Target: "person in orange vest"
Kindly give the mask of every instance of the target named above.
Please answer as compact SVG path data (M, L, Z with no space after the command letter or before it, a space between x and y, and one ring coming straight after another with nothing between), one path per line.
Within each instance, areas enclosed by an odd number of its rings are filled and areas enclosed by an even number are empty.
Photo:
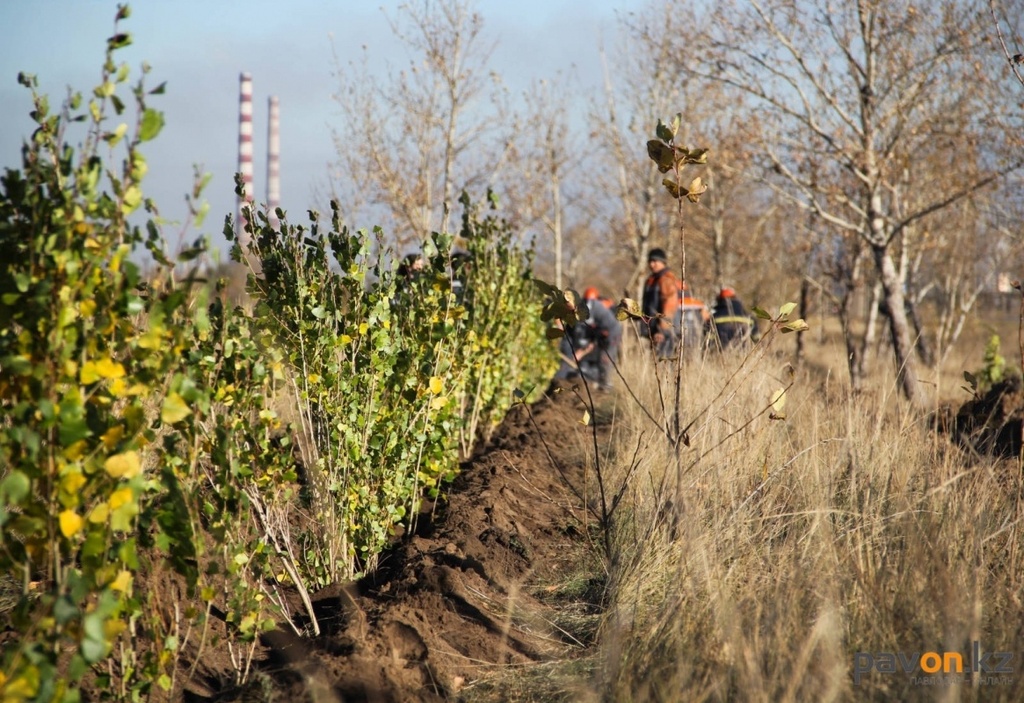
M703 301L691 295L689 285L684 281L681 285L680 296L681 300L678 312L679 320L677 326L681 334L681 343L685 353L689 356L697 354L703 349L705 341L705 332L711 319L710 312Z
M717 296L715 305L711 313L711 319L709 327L709 334L714 334L712 345L717 340L717 346L723 350L731 348L741 348L758 339L757 329L754 318L746 309L737 296L734 289L730 287L723 287Z
M676 326L679 319L677 313L680 303L680 283L674 273L668 268L666 252L660 248L653 248L648 255L648 265L651 272L644 285L642 304L643 323L641 327L641 333L650 338L652 347L659 358L671 358L674 354L676 343L679 337L679 331Z

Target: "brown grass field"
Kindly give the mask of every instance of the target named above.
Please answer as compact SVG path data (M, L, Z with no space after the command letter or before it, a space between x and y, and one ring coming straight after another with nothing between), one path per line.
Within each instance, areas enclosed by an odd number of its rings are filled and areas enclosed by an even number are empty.
M933 411L970 400L962 372L980 370L984 345L993 331L999 331L1008 367L1019 367L1016 314L989 321L974 320L942 369L921 372L933 398L931 411L912 411L899 396L885 349L879 352L867 391L850 396L841 341L836 330L809 331L808 363L789 377L792 337L779 336L764 354L716 356L684 366L681 405L684 422L695 421L677 462L668 443L638 406L619 395L606 470L615 486L635 463L616 533L621 555L609 574L611 601L602 625L598 697L617 701L761 701L1022 700L1024 691L1019 669L1024 641L1024 557L1021 550L1024 485L1020 460L982 456L959 447L932 426ZM626 364L625 375L649 408L659 407L656 377L649 364ZM984 671L967 672L976 651L1013 654L1006 665L998 666L991 655ZM782 419L769 419L770 398L792 378ZM917 666L929 651L945 660L931 676ZM661 371L662 396L670 399L674 382L670 368ZM934 671L936 658L928 656L922 665Z

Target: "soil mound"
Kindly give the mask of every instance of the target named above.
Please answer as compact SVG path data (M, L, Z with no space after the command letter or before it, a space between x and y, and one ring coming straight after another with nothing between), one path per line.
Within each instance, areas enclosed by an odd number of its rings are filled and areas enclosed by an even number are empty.
M938 424L940 429L948 431L957 443L980 454L1014 458L1020 454L1022 447L1022 431L1024 427L1024 391L1020 377L1012 376L994 385L986 392L963 404L954 415L948 410L945 417L940 416Z
M587 427L581 424L582 406L570 391L551 395L530 407L514 406L486 448L465 464L433 521L423 520L414 534L406 535L382 558L379 570L360 581L331 587L314 594L314 609L322 632L319 637L303 638L282 629L264 635L249 688L261 688L275 700L316 700L388 702L453 700L466 686L497 668L563 658L583 649L579 638L556 626L558 603L545 596L557 591L555 584L578 568L586 519L583 502ZM261 691L217 692L216 679L228 671L213 661L202 662L207 686L195 680L185 700L229 700Z

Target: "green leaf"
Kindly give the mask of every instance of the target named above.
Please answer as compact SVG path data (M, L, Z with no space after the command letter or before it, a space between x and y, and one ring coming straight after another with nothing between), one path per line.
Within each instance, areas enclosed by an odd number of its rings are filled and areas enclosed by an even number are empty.
M770 314L766 311L760 307L754 306L752 309L753 314L757 317L764 320L771 320L772 318Z
M106 654L106 643L101 640L95 640L90 638L82 641L80 651L83 659L90 664L95 664L104 658Z
M797 304L793 302L789 302L780 306L779 313L780 318L784 318L788 316L797 306Z
M81 645L80 651L84 659L89 663L95 663L106 655L105 616L99 611L94 611L84 616L82 620L84 636Z
M172 392L167 395L164 401L161 412L161 420L169 425L183 420L191 414L191 410L181 396L178 393Z
M151 95L155 95L164 94L166 89L166 80L148 92Z
M70 621L79 614L79 610L69 597L65 595L60 597L54 602L53 611L57 624L62 626Z
M546 338L550 340L555 340L563 338L565 332L561 329L556 327L548 327L545 332Z
M84 439L92 434L84 416L63 416L61 420L61 424L59 432L61 446L67 447L80 440Z
M782 333L799 332L805 331L809 329L809 325L802 319L798 319L787 323L781 327Z
M673 198L677 199L686 194L674 180L666 178L667 179L663 179L663 184Z
M164 126L164 118L163 113L151 108L147 108L144 113L141 121L139 137L140 142L145 142L151 140L157 136Z
M649 157L656 163L660 172L665 173L674 168L675 164L675 152L673 148L660 140L649 140L646 145Z
M118 33L107 39L108 49L110 50L114 50L128 46L132 43L131 35L127 33Z
M21 503L29 493L31 485L28 476L20 470L13 470L0 483L0 502L16 505Z
M667 125L665 125L659 118L656 129L656 136L661 140L665 142L670 142L674 139L675 135L674 131Z
M699 165L706 164L708 151L707 149L701 149L687 150L683 149L681 152L680 162L685 165Z

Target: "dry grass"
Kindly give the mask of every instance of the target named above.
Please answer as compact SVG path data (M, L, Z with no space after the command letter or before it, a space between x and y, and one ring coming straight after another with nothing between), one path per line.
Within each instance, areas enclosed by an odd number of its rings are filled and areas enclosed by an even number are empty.
M636 446L639 462L616 522L620 559L612 571L612 600L602 627L602 679L593 685L614 701L751 700L761 701L1024 700L1020 659L1024 633L1024 557L1021 550L1024 484L1018 462L975 461L932 431L922 413L909 410L897 396L889 372L876 372L877 384L859 397L850 397L844 386L845 370L833 344L815 351L816 364L796 374L783 421L771 419L763 412L773 391L789 382L782 355L716 358L684 367L682 411L685 422L698 417L677 459L650 419L629 400L619 400L616 445L619 449L605 470L624 477ZM866 672L858 685L852 676L855 653L969 652L977 640L985 651L1014 651L1012 682L986 686L977 681L950 686L915 685L905 673ZM657 386L650 365L634 364L626 375L650 411L659 408ZM959 384L948 375L933 377L933 387L955 393ZM672 382L663 377L662 395L670 397Z

